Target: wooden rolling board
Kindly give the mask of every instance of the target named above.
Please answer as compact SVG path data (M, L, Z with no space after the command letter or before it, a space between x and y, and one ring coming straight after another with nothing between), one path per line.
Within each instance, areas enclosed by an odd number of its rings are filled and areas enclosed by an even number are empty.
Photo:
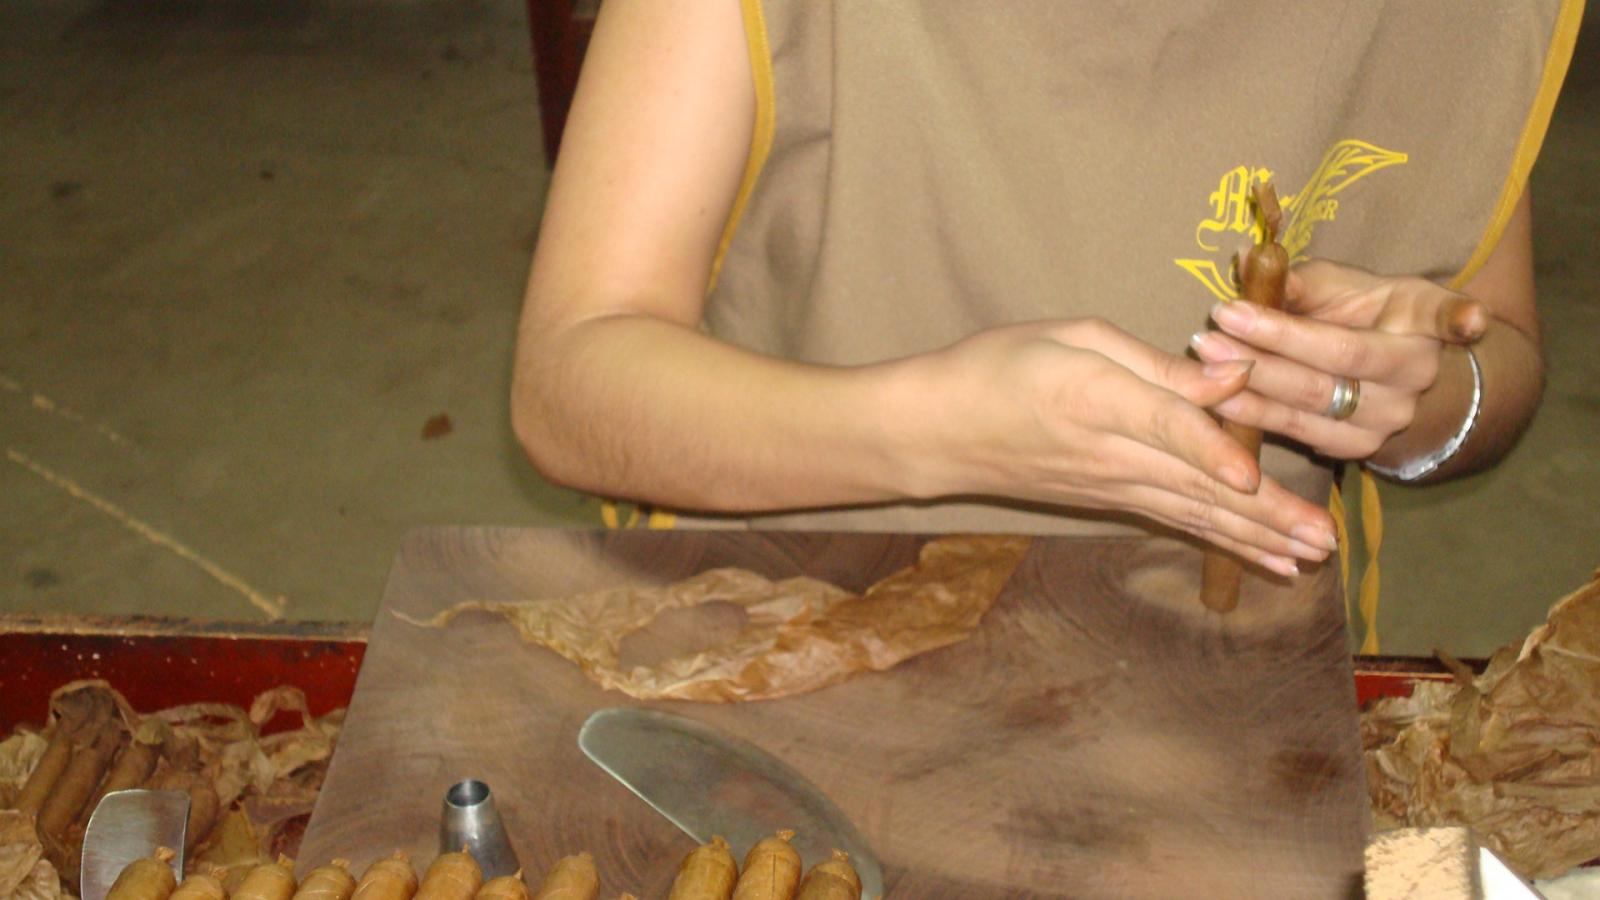
M703 721L773 752L813 780L852 818L883 860L890 897L1347 897L1359 882L1368 817L1344 616L1330 589L1330 566L1277 590L1249 578L1239 610L1222 618L1198 605L1199 552L1163 539L1038 539L973 639L813 694L745 705L649 704ZM472 613L439 630L408 625L391 612L424 617L459 601L559 596L607 585L674 581L716 566L739 565L776 578L804 572L856 591L912 561L923 537L741 532L591 532L434 528L409 535L392 570L341 740L301 849L300 870L346 856L358 866L403 847L421 867L434 856L441 794L454 780L471 775L491 784L521 860L534 880L558 857L583 849L595 854L605 898L626 890L647 898L663 897L677 864L694 843L580 755L575 734L594 709L641 703L598 688L556 654L521 643L500 617ZM726 627L710 609L705 628Z

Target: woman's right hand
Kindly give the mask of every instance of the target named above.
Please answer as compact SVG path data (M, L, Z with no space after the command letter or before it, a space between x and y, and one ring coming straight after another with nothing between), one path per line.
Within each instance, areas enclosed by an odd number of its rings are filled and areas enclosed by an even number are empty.
M1208 366L1155 349L1102 320L1084 319L1008 326L978 333L939 351L903 361L898 389L903 412L923 419L906 425L919 436L908 492L922 498L970 494L999 496L1058 505L1130 512L1196 536L1281 574L1295 574L1295 560L1321 561L1336 547L1331 515L1261 474L1255 459L1204 411L1245 389L1250 364L1235 362Z

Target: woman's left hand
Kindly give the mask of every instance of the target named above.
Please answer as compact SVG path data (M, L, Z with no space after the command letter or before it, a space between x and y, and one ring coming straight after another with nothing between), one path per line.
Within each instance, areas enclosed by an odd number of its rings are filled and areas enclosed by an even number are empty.
M1419 396L1433 385L1441 369L1442 351L1446 344L1469 345L1482 336L1490 321L1490 311L1480 302L1419 277L1385 277L1329 261L1315 260L1296 266L1289 276L1284 311L1275 311L1244 301L1221 303L1212 312L1220 331L1197 332L1191 342L1199 358L1209 363L1241 358L1256 360L1247 389L1214 408L1228 420L1300 441L1322 455L1340 459L1368 459L1414 420ZM1359 403L1346 420L1330 417L1338 377L1359 380Z

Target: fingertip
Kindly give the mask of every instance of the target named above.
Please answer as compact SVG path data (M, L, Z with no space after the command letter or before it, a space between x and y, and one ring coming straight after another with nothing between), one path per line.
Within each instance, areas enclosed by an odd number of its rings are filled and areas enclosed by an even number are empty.
M1220 382L1229 382L1240 379L1247 379L1255 364L1255 359L1237 359L1210 363L1203 366L1202 373L1207 379Z
M1474 342L1483 336L1487 329L1489 316L1487 308L1479 301L1462 299L1454 302L1447 307L1443 338L1464 344Z
M1210 405L1208 409L1227 420L1239 422L1241 417L1248 412L1243 399L1244 391L1242 390L1237 393L1227 397L1221 401ZM1241 424L1254 424L1247 422L1241 422Z
M1265 568L1283 577L1294 578L1301 574L1298 564L1291 558L1274 554L1263 553L1257 560Z
M1195 354L1202 362L1217 363L1239 358L1230 345L1214 331L1207 329L1202 329L1191 335L1189 343Z
M1248 466L1240 463L1229 463L1223 465L1219 471L1220 479L1234 489L1243 493L1251 495L1256 494L1260 487L1260 474L1259 467L1253 464Z
M1231 360L1222 362L1205 364L1200 368L1200 379L1191 380L1177 388L1177 392L1188 402L1203 409L1209 409L1230 398L1238 395L1248 388L1250 373L1254 366L1254 360Z

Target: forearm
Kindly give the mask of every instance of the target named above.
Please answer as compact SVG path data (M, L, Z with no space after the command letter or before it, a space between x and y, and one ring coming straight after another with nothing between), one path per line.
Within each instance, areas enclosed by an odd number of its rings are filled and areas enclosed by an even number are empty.
M1537 339L1509 322L1494 319L1482 338L1471 347L1481 372L1481 392L1477 417L1468 436L1457 452L1419 482L1431 483L1469 475L1492 466L1506 455L1531 421L1539 403L1543 386L1543 358ZM1390 469L1435 452L1460 431L1469 413L1475 379L1465 349L1446 345L1441 355L1440 370L1433 386L1419 396L1415 418L1410 426L1392 436L1372 458L1372 462Z
M634 312L554 322L539 312L557 304L532 302L520 340L513 392L513 423L533 462L552 480L593 492L704 511L748 512L967 496L1007 497L1034 503L1128 512L1204 538L1283 574L1294 573L1293 558L1324 559L1335 540L1327 512L1253 472L1254 461L1204 410L1245 389L1250 367L1242 362L1205 366L1162 353L1106 323L1090 320L1026 323L977 333L939 350L867 366L839 368L797 364L755 354L715 340L683 322Z
M1490 258L1461 290L1491 313L1488 328L1472 348L1482 375L1479 413L1469 435L1454 455L1421 481L1434 482L1467 475L1491 466L1505 456L1530 423L1542 396L1544 372L1533 270L1531 197L1523 192ZM1465 349L1446 346L1434 385L1419 397L1413 425L1394 435L1374 456L1372 461L1391 468L1437 451L1461 429L1470 407L1474 379Z
M551 480L587 491L687 509L739 512L902 500L900 451L905 431L895 425L891 365L846 368L811 366L772 359L734 347L686 326L643 315L614 315L594 318L544 333L524 333L513 391L513 424L533 463Z

